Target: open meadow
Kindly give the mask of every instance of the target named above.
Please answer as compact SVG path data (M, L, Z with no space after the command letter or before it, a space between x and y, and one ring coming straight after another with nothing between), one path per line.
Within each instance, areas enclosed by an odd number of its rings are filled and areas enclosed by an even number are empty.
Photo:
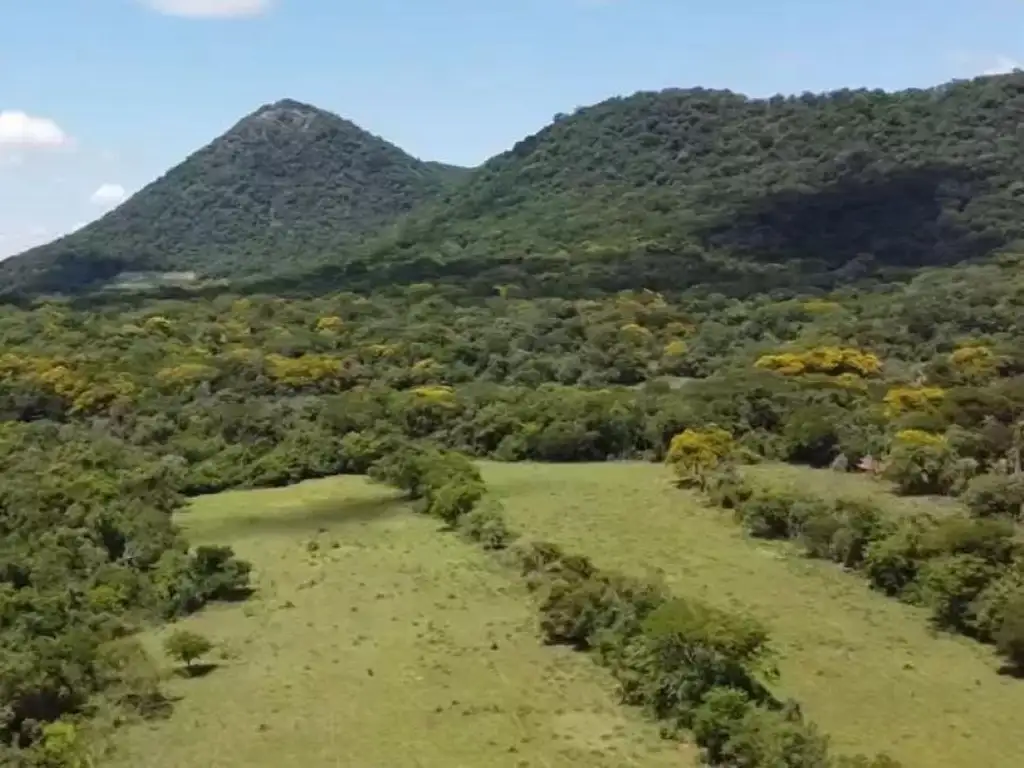
M511 525L531 537L549 540L592 558L598 566L638 575L659 574L676 594L697 596L721 606L746 608L769 626L779 658L781 693L795 697L842 751L870 753L885 750L911 768L957 768L1024 765L1024 742L1018 737L1024 704L1024 682L997 675L997 663L989 649L968 639L930 632L925 612L871 591L863 579L826 562L806 560L786 545L747 538L728 512L705 507L695 495L674 488L665 467L633 462L570 465L485 463L482 470L490 490L503 501ZM794 469L779 481L826 484L834 474ZM862 478L846 477L841 491L857 495L883 492Z
M195 543L230 543L255 565L257 593L248 603L210 609L179 624L215 640L219 650L209 657L218 666L206 676L174 680L169 687L178 700L170 719L126 727L117 736L118 750L109 764L119 768L276 768L293 765L305 768L466 768L674 766L695 764L690 748L659 739L656 728L618 704L609 678L583 655L539 643L531 600L514 576L458 536L438 532L438 521L412 514L391 490L356 477L339 477L281 489L224 493L197 499L181 520ZM156 651L165 631L147 638Z

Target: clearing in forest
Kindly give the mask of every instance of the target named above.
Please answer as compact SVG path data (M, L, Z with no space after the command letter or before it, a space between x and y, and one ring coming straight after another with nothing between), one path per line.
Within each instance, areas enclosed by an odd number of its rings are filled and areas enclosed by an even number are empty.
M926 512L941 514L966 514L966 509L957 499L947 496L897 496L892 491L892 483L860 473L842 473L827 469L818 469L776 462L769 462L743 467L741 472L758 487L769 488L789 489L826 499L846 498L872 502L893 515L907 515Z
M574 552L590 555L598 566L638 575L657 572L677 594L698 596L718 605L747 609L769 625L779 657L781 691L802 703L807 715L831 736L837 750L871 754L885 750L911 768L964 768L1024 765L1024 740L1019 739L1020 713L1024 711L1024 682L997 675L997 663L989 649L965 638L930 632L926 613L874 592L861 577L824 562L804 559L789 546L750 539L731 518L730 513L705 507L695 495L674 488L666 468L641 462L561 465L485 463L482 468L490 490L504 502L511 525L531 537L551 540Z
M225 493L198 499L181 519L195 543L228 543L255 564L258 595L247 603L205 611L180 624L211 637L221 650L209 657L220 665L206 676L170 682L171 692L180 698L168 720L126 727L116 736L115 768L277 768L281 766L385 768L545 768L642 766L653 768L695 764L690 748L659 739L655 727L619 705L605 673L581 654L541 645L535 627L535 610L516 578L472 545L439 530L436 521L411 514L391 490L352 476L305 483L285 489ZM165 631L148 639L157 648Z

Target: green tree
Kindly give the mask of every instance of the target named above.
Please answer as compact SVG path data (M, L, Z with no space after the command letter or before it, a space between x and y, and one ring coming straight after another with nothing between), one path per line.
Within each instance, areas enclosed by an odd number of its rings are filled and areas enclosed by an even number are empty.
M181 629L174 631L164 642L165 652L172 658L185 664L190 673L193 669L192 664L214 648L214 644L205 636L189 630Z

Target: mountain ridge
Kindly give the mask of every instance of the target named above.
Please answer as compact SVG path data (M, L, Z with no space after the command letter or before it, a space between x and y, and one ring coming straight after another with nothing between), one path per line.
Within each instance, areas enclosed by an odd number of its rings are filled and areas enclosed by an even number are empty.
M162 244L150 231L167 211L139 211L138 194L93 226L19 258L65 256L49 287L73 287L79 272L114 272L125 264L116 254L130 252L132 263L171 269L198 268L202 275L244 280L254 290L320 290L328 286L370 290L397 284L446 281L489 296L502 284L532 293L565 294L644 288L685 291L696 285L734 292L799 288L817 289L982 257L1024 236L1024 219L1015 213L1024 194L1024 154L1017 150L1024 111L1024 72L899 91L859 89L756 99L723 90L695 88L646 91L615 97L555 118L552 123L474 169L460 169L414 158L346 120L290 98L264 105L149 187L165 185L211 146L231 156L229 179L244 185L269 166L281 172L278 189L295 203L277 227L252 219L252 207L228 205L219 218L202 209L197 223L177 220ZM304 153L319 130L333 135L327 164ZM361 189L376 190L382 204L358 207L351 202ZM146 235L134 240L102 222L113 217ZM340 194L320 195L339 177L346 178ZM218 176L207 168L193 183L214 183ZM256 211L278 213L263 200Z

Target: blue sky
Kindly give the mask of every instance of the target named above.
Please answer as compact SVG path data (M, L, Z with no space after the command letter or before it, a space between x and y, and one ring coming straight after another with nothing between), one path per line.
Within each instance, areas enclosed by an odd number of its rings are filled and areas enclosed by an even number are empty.
M263 103L290 96L336 112L424 158L474 165L542 127L555 114L614 95L672 86L725 87L755 96L863 85L891 89L930 84L1014 67L1024 56L1024 0L465 0L0 0L0 257L46 241L100 215Z

